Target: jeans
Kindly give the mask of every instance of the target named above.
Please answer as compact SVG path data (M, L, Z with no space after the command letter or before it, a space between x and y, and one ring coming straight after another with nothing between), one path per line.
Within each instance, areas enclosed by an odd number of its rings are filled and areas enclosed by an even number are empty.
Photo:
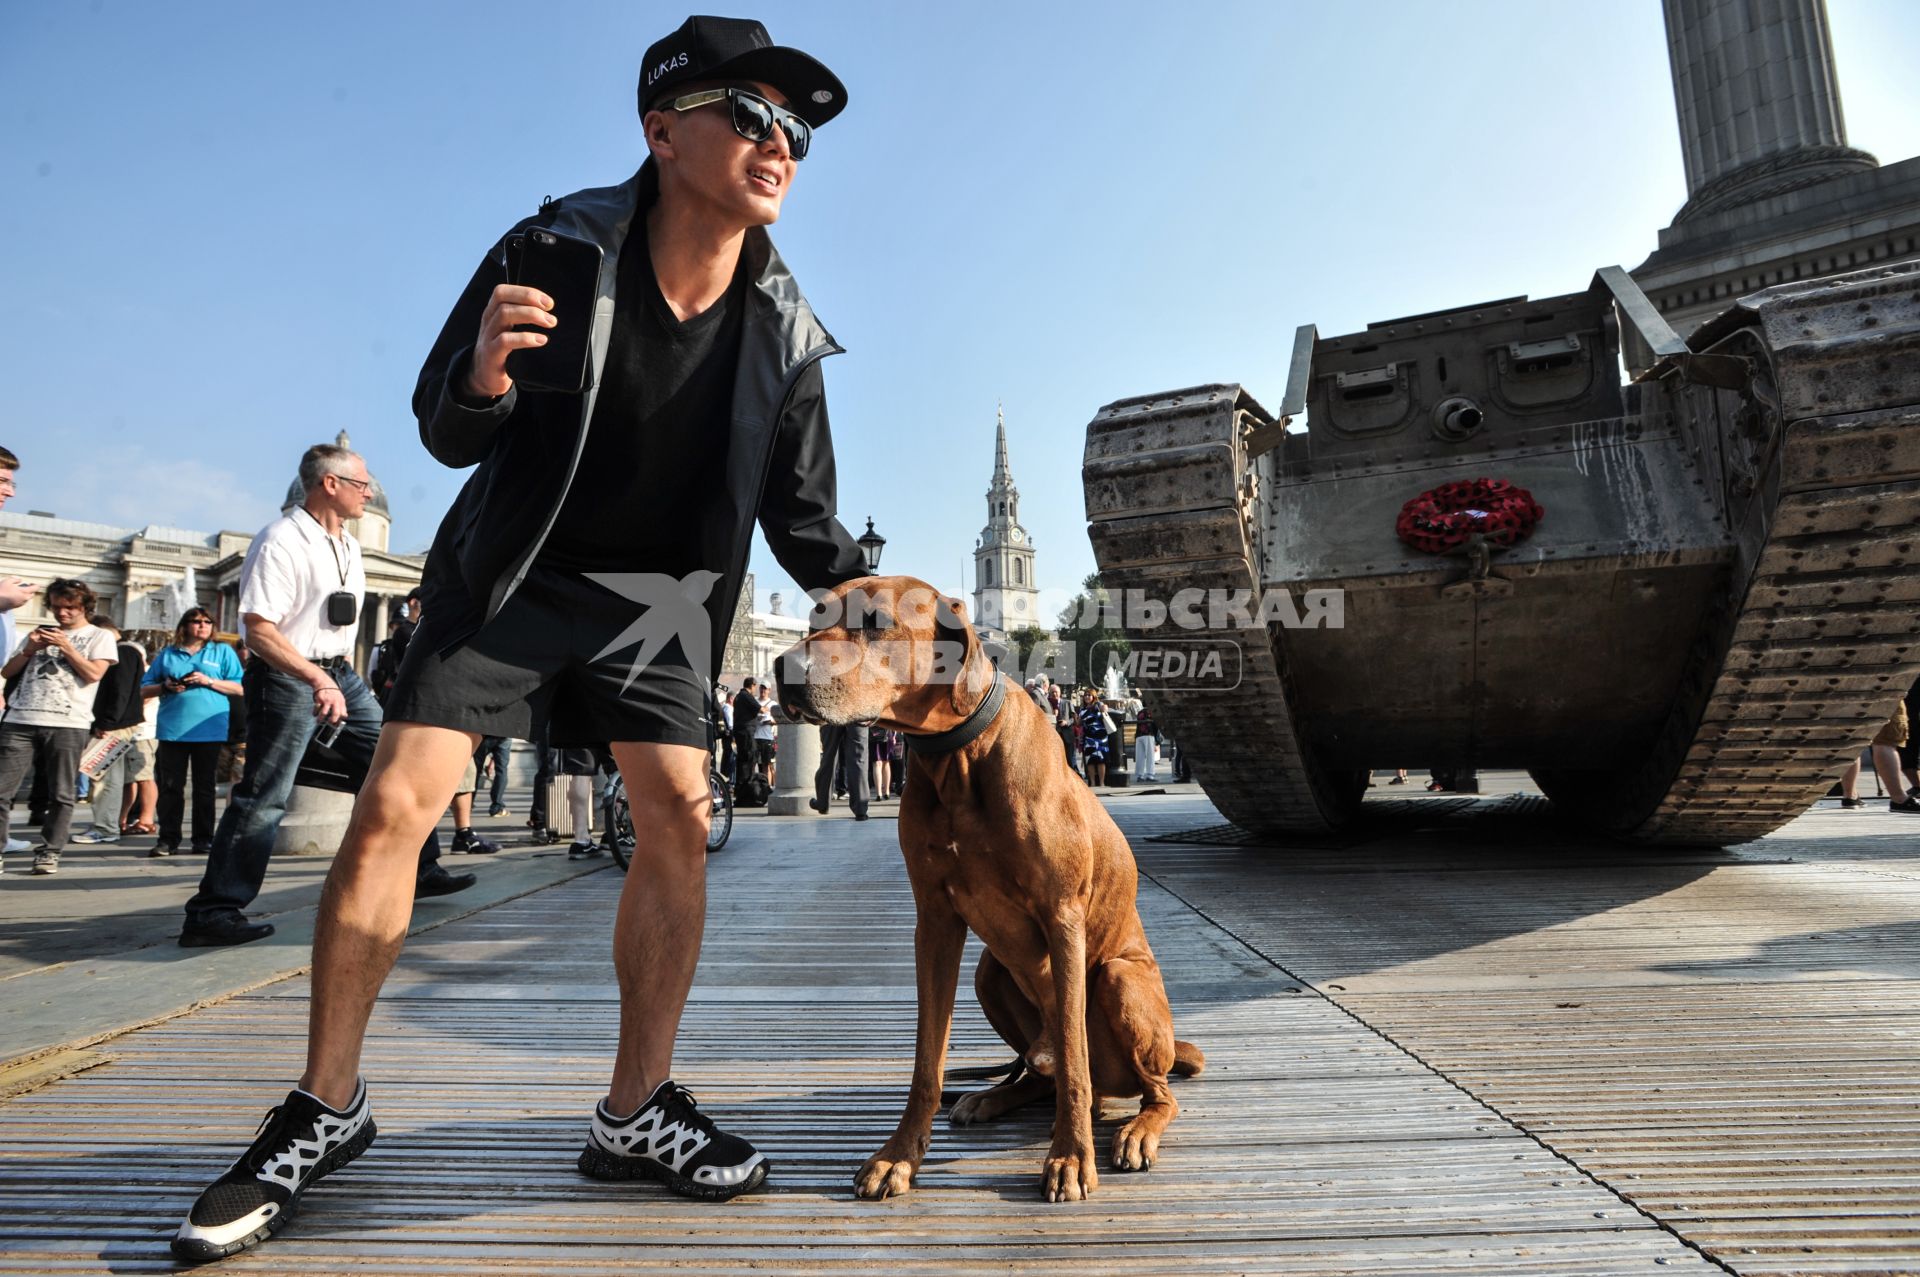
M308 684L255 658L246 668L243 684L247 718L246 766L217 828L199 891L186 905L188 926L203 926L240 915L260 891L301 760L320 724L313 714L313 692ZM348 717L333 748L364 775L371 763L382 723L381 709L359 676L343 662L325 667L345 698ZM431 831L421 849L418 873L423 876L436 866L439 854L437 835Z
M484 737L478 755L481 760L492 759L494 768L490 789L490 810L504 807L511 745L506 737Z
M224 742L188 742L162 741L158 745L155 770L158 789L157 816L159 843L177 849L181 844L186 802L186 788L190 772L192 784L192 847L203 851L213 842L215 827L216 775L219 758Z
M869 729L864 723L846 726L821 726L821 760L814 777L815 799L820 808L830 807L830 792L836 773L847 791L850 809L857 815L865 815L869 799L866 775Z
M88 727L53 727L6 723L0 725L0 847L8 840L13 799L30 766L46 779L48 795L47 818L43 828L47 850L57 853L65 849L76 799L76 781L80 757L89 739Z
M137 741L109 765L91 787L92 830L95 834L113 836L121 833L120 815L127 786L151 777L144 763L140 745ZM130 734L133 729L125 729L125 733L110 731L110 735ZM139 805L137 790L134 805L136 815Z
M535 755L536 766L528 825L543 830L551 826L553 813L548 812L548 799L550 784L558 772L558 753L549 746L550 728L544 721L538 726L531 742Z

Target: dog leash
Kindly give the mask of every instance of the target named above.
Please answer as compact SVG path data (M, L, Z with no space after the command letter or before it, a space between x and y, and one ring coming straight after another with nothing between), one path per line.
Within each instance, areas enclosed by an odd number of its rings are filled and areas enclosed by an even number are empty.
M946 731L922 735L906 734L904 738L910 751L925 756L936 756L955 752L979 737L994 721L1005 702L1005 676L996 673L991 687L979 704L960 725Z

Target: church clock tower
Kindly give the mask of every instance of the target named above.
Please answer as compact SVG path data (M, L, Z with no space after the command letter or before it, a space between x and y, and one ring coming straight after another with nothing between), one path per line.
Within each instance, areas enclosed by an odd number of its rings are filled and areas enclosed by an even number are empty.
M1013 484L1008 459L1003 409L998 417L994 474L987 494L988 520L975 549L976 583L973 620L978 628L1002 634L1039 622L1037 588L1034 573L1034 549L1032 540L1018 519L1018 491Z

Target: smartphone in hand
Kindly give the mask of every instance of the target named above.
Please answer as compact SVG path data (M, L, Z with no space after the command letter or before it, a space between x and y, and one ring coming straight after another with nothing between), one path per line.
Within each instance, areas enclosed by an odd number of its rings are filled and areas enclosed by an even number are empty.
M541 227L532 227L506 240L506 259L509 283L537 288L554 300L555 327L519 325L515 330L543 332L548 340L543 346L512 351L506 358L506 371L516 384L538 389L580 394L593 386L592 341L603 251L596 243Z

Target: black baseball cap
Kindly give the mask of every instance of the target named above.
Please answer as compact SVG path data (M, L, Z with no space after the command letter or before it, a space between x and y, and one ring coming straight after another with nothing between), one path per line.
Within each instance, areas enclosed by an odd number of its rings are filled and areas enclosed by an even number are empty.
M641 115L677 84L718 79L750 79L775 86L787 96L789 109L816 128L835 117L846 105L846 91L840 80L818 60L796 49L774 45L764 26L757 20L695 15L688 18L675 32L652 44L646 52L639 80L638 102Z

